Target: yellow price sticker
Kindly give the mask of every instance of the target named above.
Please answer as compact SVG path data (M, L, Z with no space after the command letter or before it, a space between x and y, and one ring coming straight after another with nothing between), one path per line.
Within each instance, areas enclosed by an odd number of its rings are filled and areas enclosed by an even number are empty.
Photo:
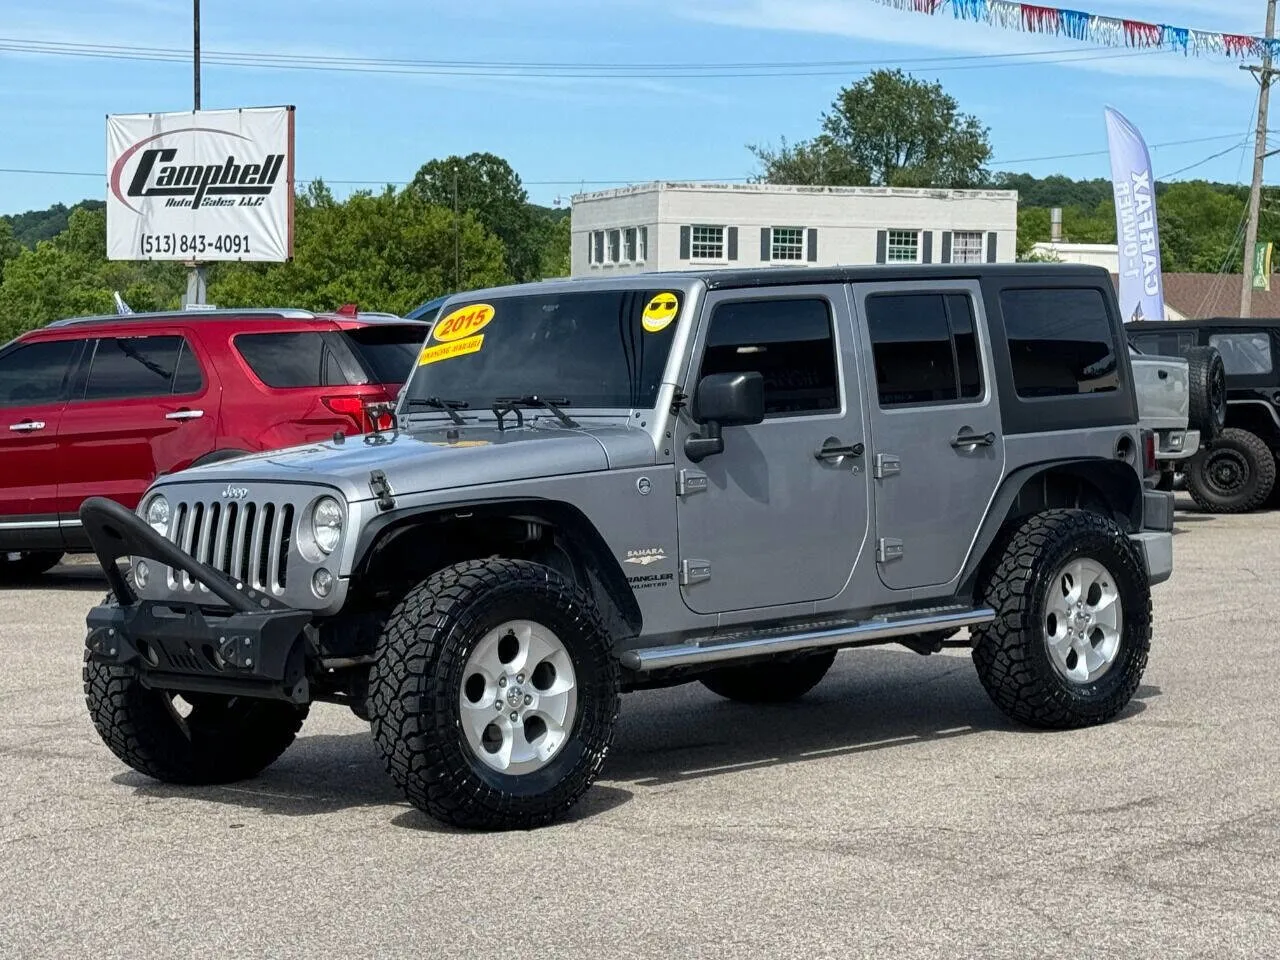
M481 334L465 339L427 347L420 353L419 366L478 352L482 346L484 336Z

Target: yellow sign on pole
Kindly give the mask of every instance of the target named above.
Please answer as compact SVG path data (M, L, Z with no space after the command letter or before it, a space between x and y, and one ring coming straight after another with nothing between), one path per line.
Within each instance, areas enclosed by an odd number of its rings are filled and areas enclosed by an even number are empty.
M1270 293L1271 287L1272 260L1274 243L1258 244L1255 257L1253 284L1254 289L1264 290Z

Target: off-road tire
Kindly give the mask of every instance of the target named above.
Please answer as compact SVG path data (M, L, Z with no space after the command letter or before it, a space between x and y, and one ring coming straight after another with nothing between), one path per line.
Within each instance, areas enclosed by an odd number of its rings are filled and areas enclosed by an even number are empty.
M0 583L10 584L30 581L48 572L62 560L63 553L59 551L0 551Z
M701 678L701 683L713 693L730 700L756 704L790 702L803 697L821 681L834 662L836 652L835 648L787 661L777 661L719 669Z
M88 712L99 735L117 757L133 769L153 779L167 783L185 785L225 784L252 778L276 760L292 744L310 709L281 701L220 695L181 693L193 709L181 722L172 708L172 695L144 687L132 669L93 660L86 648L82 676ZM114 597L109 594L103 603L114 604Z
M1252 512L1267 502L1276 484L1277 466L1275 457L1265 442L1253 433L1237 428L1227 428L1208 449L1193 459L1186 471L1187 490L1199 506L1207 512L1229 514ZM1242 478L1238 484L1226 485L1218 480L1221 458L1229 458L1231 470Z
M1226 428L1227 404L1225 366L1220 352L1211 346L1189 348L1186 352L1189 370L1189 428L1200 431L1201 443L1207 445L1216 439Z
M409 592L388 619L371 672L369 701L373 736L389 775L413 805L439 821L464 828L494 830L535 828L558 820L584 795L599 774L610 747L620 703L618 662L612 652L607 628L592 598L574 583L549 567L526 561L493 559L460 563L442 569ZM578 687L577 714L567 741L543 769L521 776L510 776L489 768L473 754L461 729L459 698L468 656L487 632L512 619L534 620L554 632L572 659Z
M1052 729L1069 729L1102 724L1114 718L1130 701L1139 686L1148 661L1152 613L1150 589L1144 565L1128 538L1114 521L1093 512L1081 510L1049 510L1026 519L1006 541L997 566L989 573L982 590L982 602L996 611L995 621L975 631L973 658L980 681L995 704L1012 719L1033 726ZM1057 572L1073 559L1087 556L1105 566L1116 582L1122 605L1123 621L1121 645L1112 667L1092 684L1076 684L1062 677L1051 662L1044 634L1048 593Z

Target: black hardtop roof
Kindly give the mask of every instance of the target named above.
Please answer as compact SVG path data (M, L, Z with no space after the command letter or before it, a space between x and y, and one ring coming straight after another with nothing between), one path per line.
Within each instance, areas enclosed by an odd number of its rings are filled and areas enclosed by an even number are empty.
M1151 320L1131 322L1126 324L1127 329L1150 331L1168 328L1183 329L1202 327L1213 328L1242 327L1270 325L1280 325L1280 317L1253 317L1249 318L1233 317L1215 317L1211 318L1173 320Z
M1111 285L1110 275L1104 268L1080 264L1001 263L997 264L900 264L823 267L767 267L706 271L676 271L673 276L697 276L711 289L729 289L759 286L924 280L1001 278L1022 280L1034 277L1061 279L1086 279Z

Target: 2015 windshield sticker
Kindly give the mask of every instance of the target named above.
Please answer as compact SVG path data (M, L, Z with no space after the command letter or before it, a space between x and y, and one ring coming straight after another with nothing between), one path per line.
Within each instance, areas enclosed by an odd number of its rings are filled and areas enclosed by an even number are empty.
M418 365L420 366L477 352L481 349L484 337L483 333L468 338L426 347L421 352Z
M439 342L449 342L458 341L476 334L492 320L496 312L492 305L482 303L463 307L454 311L437 322L432 330L432 339Z
M653 333L660 332L670 325L675 318L679 308L679 300L674 292L663 292L654 296L647 304L642 314L642 326L645 331Z

